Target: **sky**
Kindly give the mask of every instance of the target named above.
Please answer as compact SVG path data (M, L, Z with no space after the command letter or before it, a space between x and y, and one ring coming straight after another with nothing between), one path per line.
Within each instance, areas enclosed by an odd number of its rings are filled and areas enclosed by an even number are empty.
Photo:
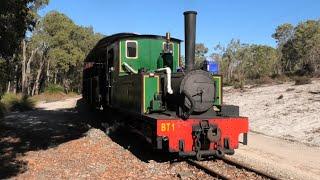
M39 12L43 16L48 12L54 10L64 13L72 19L76 24L84 26L92 26L94 31L107 35L122 32L133 32L141 34L150 34L165 35L166 32L170 32L172 37L184 40L184 21L183 12L189 10L193 10L198 12L197 19L197 43L204 43L210 50L218 44L227 45L232 38L239 39L244 43L269 45L275 47L277 42L271 37L277 26L284 23L289 23L296 25L300 22L309 19L320 19L320 0L218 0L117 0L50 0L50 4Z

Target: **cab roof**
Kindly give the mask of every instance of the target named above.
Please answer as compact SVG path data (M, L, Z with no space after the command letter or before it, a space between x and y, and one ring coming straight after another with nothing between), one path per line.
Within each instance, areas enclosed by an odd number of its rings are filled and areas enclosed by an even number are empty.
M91 61L93 55L98 53L105 49L110 45L115 42L119 40L125 39L136 38L141 38L160 39L166 39L166 37L165 36L155 35L144 34L128 33L117 33L103 38L100 40L90 52L87 57L86 56L85 62ZM182 42L182 40L175 38L171 38L170 40L178 43Z

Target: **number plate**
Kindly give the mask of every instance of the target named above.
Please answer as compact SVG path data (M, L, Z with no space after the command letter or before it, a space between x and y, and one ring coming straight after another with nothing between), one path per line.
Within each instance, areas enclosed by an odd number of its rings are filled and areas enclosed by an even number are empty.
M161 132L165 132L174 131L175 129L175 124L174 123L166 122L167 123L162 123L160 124L160 128Z

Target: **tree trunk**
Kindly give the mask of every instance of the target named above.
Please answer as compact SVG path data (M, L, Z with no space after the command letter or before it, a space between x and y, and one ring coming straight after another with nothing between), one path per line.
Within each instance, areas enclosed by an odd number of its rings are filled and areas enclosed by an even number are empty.
M14 76L14 84L15 88L14 86L13 91L16 95L16 93L18 90L19 85L18 76L18 72L19 74L18 69L18 65L15 65Z
M21 77L22 75L21 82L22 94L25 95L27 94L26 89L27 91L26 83L25 85L26 79L26 57L27 59L26 54L26 42L24 38L22 41L22 45L23 53L22 51L23 56L22 60L21 73L22 71Z
M11 85L11 81L9 81L7 87L7 93L10 93Z
M57 84L57 70L54 75L54 84Z
M27 63L26 70L26 80L25 84L28 88L27 87L28 95L32 94L31 91L31 86L30 88L31 82L30 84L31 76L31 64L34 59L34 57L38 50L38 48L34 49L36 50L32 50L31 54Z
M49 59L47 63L46 76L46 83L48 83L49 85L50 81L50 64Z
M45 62L41 61L38 69L37 72L36 80L35 81L32 92L32 96L34 95L38 95L39 93L40 77L41 77L42 69L44 65L44 63Z

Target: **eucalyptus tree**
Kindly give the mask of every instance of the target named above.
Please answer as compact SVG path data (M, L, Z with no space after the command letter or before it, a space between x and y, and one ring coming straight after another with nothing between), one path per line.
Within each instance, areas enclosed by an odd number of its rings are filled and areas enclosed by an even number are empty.
M56 11L53 11L46 14L39 23L30 41L30 48L37 51L38 59L34 61L34 65L33 82L29 82L33 88L30 94L37 94L39 90L40 79L45 79L44 84L48 85L51 84L58 84L64 87L66 92L71 91L69 90L80 92L81 77L84 58L99 39L103 37L102 35L94 32L92 27L84 27L76 25L70 18L63 14Z
M216 53L212 54L218 61L220 65L220 72L224 77L226 83L232 83L235 81L243 83L247 80L251 80L258 79L262 77L270 76L277 73L277 69L278 55L276 49L272 47L264 45L246 44L242 43L238 40L233 39L226 47L219 45L215 47Z
M208 52L208 48L202 43L197 43L195 47L195 64L196 68L200 68L202 66L204 59L205 61L205 56Z
M15 80L18 84L16 72L19 70L17 69L26 68L26 61L20 61L20 54L22 49L24 49L23 45L25 45L25 39L27 32L31 33L34 28L39 17L37 13L38 10L48 4L50 0L19 0L21 1L13 0L2 0L0 3L0 61L6 61L6 66L2 63L0 67L2 72L4 68L6 72L6 76L1 77L7 77L7 79L1 81L0 88L2 93L6 86L10 90L11 81ZM15 87L18 87L17 83ZM23 83L24 81L20 82Z
M308 20L300 23L295 27L290 24L284 24L277 27L276 32L271 36L276 39L278 44L278 49L281 55L281 63L283 71L287 73L291 73L300 72L300 74L312 73L319 70L320 58L320 20Z

